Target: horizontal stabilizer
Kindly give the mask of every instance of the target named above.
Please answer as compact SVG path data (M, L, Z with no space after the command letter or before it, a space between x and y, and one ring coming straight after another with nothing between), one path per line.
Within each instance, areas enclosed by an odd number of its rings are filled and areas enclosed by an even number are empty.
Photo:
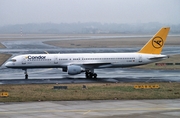
M162 56L152 57L148 59L150 60L156 60L169 58L169 56L165 55L160 55Z

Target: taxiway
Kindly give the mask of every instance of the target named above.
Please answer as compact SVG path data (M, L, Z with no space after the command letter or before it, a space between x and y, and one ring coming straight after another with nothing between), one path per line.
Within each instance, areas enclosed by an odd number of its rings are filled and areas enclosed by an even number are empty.
M14 103L1 103L0 106L0 117L5 118L17 118L15 117L22 118L24 117L29 118L39 117L48 118L55 118L59 117L68 118L110 118L108 117L115 118L119 117L124 118L150 118L148 117L155 118L155 117L162 118L179 118L180 116L180 100L178 99L176 100L114 100L104 101L100 100L96 101L64 101L36 102Z

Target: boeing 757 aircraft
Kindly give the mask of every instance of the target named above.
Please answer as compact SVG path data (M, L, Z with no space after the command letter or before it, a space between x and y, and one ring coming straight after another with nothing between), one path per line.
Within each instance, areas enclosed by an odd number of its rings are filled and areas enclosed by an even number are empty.
M121 68L126 67L137 66L146 64L159 61L167 58L169 56L165 55L161 55L161 52L167 37L170 28L168 27L164 27L159 30L140 50L141 51L130 53L84 53L62 54L28 54L16 56L10 59L5 65L5 67L25 70L25 79L28 79L28 76L27 69L40 68L62 68L62 72L66 72L70 75L75 75L80 74L84 72L87 79L88 78L97 78L97 74L94 71L94 69L113 68Z

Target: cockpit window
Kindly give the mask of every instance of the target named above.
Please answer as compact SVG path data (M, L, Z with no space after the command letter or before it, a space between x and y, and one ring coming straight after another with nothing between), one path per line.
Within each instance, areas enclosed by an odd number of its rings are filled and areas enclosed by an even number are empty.
M16 62L16 59L12 59L9 61Z

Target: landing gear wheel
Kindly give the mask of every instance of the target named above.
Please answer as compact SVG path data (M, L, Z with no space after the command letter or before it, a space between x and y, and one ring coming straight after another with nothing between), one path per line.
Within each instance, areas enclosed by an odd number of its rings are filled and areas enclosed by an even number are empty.
M24 73L25 75L25 79L28 79L28 75L27 70L26 68Z
M92 74L90 72L86 72L86 78L90 79L91 77L92 79Z
M87 79L97 79L97 74L95 73L90 72L86 72L85 74Z
M97 79L97 74L95 72L93 75L94 80L95 79Z
M25 74L25 79L28 79L28 74Z
M86 78L90 77L89 76L87 72L85 74Z

